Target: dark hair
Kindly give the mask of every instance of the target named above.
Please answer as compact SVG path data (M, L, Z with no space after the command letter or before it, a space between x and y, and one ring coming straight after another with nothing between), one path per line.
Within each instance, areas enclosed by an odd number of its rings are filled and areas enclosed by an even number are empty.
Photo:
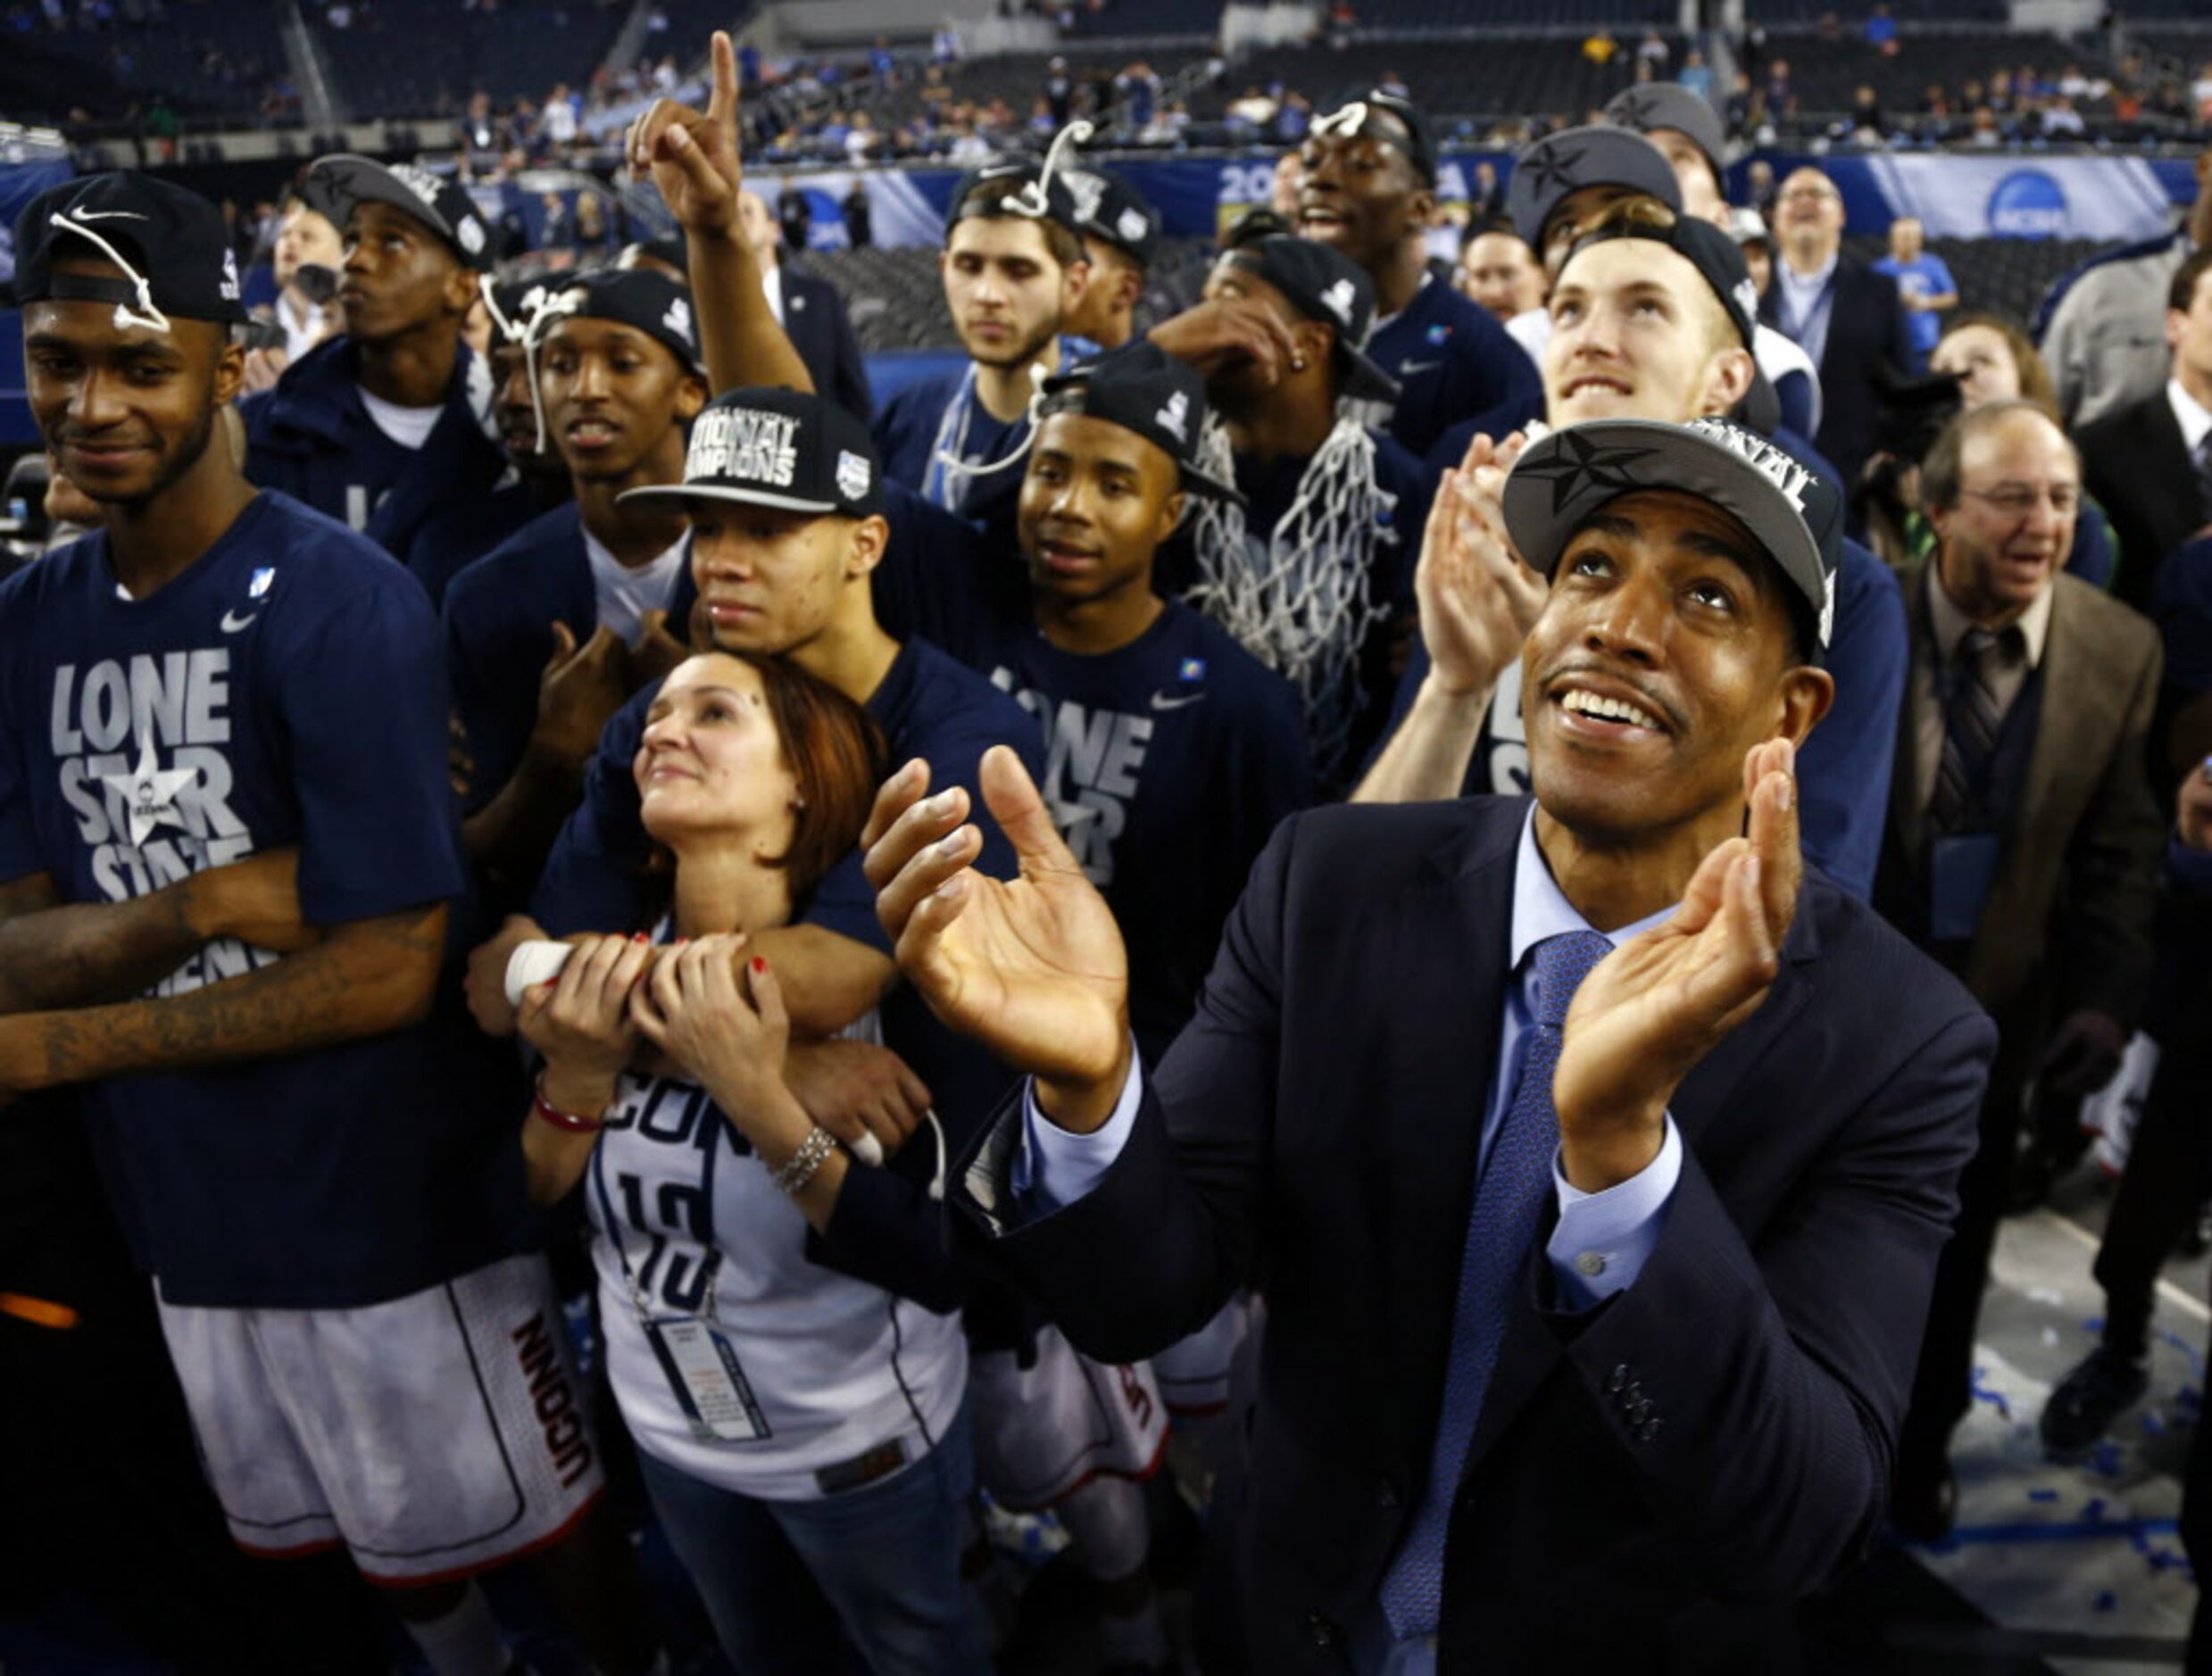
M2168 291L2167 306L2173 310L2187 312L2193 303L2199 280L2208 271L2212 271L2212 245L2194 251L2176 272Z
M845 694L784 657L711 648L696 655L726 657L753 668L761 676L765 706L798 790L790 845L765 864L787 871L794 917L821 880L852 850L863 829L883 773L886 751L883 736L872 716ZM646 872L663 909L674 872L667 850L657 845Z
M1089 261L1088 252L1077 232L1051 219L1024 215L1004 207L1004 201L1030 188L1032 181L1011 178L981 182L971 190L962 203L960 218L947 227L945 242L948 250L959 222L970 218L1033 223L1038 228L1053 260L1063 269Z

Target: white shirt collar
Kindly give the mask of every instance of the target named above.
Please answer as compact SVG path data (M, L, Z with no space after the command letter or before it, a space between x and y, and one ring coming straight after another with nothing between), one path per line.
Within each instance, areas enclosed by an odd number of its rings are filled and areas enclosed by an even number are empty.
M1825 287L1836 271L1840 261L1840 251L1833 254L1821 268L1808 275L1800 275L1784 257L1776 262L1776 271L1784 285L1793 292L1803 294L1816 294Z
M2166 387L2166 394L2187 450L2194 461L2205 436L2212 430L2212 412L2190 395L2177 378L2169 378Z

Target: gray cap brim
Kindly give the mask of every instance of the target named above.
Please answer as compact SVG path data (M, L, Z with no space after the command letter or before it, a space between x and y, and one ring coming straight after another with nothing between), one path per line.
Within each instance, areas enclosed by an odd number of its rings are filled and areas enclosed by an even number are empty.
M1594 420L1551 433L1528 446L1507 479L1501 501L1507 531L1518 552L1533 568L1549 578L1574 534L1608 503L1628 494L1649 490L1677 491L1707 501L1735 517L1819 616L1829 593L1818 543L1786 486L1794 480L1800 490L1813 474L1784 450L1770 448L1767 470L1699 429L1659 421L1626 419Z
M1541 254L1544 224L1567 197L1586 187L1613 186L1651 195L1677 212L1681 210L1680 183L1670 162L1647 138L1633 130L1611 125L1592 125L1555 133L1523 153L1516 163L1508 185L1508 212L1515 228Z
M354 154L336 154L317 159L300 187L303 200L342 231L350 209L355 203L368 202L384 203L399 210L431 229L470 268L483 266L483 255L463 250L459 231L442 212L404 185L377 160Z

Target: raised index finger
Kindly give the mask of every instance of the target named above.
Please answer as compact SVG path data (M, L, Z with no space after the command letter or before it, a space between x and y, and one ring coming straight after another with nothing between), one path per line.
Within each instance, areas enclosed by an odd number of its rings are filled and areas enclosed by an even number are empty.
M707 113L709 120L734 124L738 104L738 87L735 52L730 35L725 30L718 30L712 35L711 47L712 90Z

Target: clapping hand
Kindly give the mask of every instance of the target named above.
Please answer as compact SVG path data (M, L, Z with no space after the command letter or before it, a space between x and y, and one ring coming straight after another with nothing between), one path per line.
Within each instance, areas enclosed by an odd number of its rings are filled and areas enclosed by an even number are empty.
M1444 471L1430 510L1415 577L1423 641L1430 655L1435 682L1454 694L1491 691L1504 668L1516 660L1547 598L1547 584L1519 559L1506 534L1501 500L1504 481L1527 443L1518 430L1498 445L1484 434L1475 436L1460 466Z
M1056 1124L1083 1133L1109 1117L1127 1074L1130 1052L1126 953L1113 916L1060 838L1018 755L998 745L983 756L979 781L986 805L1014 847L1020 873L1010 882L973 871L982 843L965 791L957 786L930 797L928 765L911 760L882 787L863 834L867 871L901 970L944 1024L979 1041L1006 1064L1035 1078L1040 1106Z
M1759 1008L1779 970L1779 951L1792 919L1802 868L1791 742L1779 738L1753 748L1744 763L1750 835L1727 839L1706 855L1667 923L1622 943L1584 980L1568 1010L1553 1087L1566 1178L1583 1191L1601 1191L1638 1174L1657 1154L1663 1136L1665 1110L1680 1082L1718 1042Z

